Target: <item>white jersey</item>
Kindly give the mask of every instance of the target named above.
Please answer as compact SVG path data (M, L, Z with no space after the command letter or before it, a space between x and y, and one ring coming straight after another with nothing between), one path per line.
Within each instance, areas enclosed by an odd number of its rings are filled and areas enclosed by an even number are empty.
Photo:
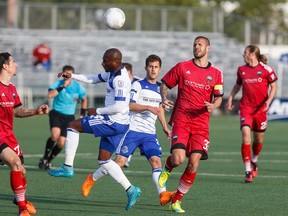
M155 85L150 83L145 79L136 81L132 84L131 91L131 97L130 102L134 102L141 105L148 105L154 107L159 107L160 104L162 100L161 98L160 91L160 84L158 81ZM156 125L157 116L149 111L138 112L134 112L130 111L130 126L129 130L133 130L133 131L145 133L154 134L156 133L156 128L155 123Z
M82 75L72 74L72 78L86 83L96 84L102 82L106 82L105 107L96 109L97 114L107 114L112 121L122 124L129 124L129 103L130 97L131 81L129 77L128 73L125 67L113 73L109 72L104 72L97 75Z

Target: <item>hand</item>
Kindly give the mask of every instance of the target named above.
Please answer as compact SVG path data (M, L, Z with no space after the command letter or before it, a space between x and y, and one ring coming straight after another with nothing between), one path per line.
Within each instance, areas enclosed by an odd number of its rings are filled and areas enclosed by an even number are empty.
M165 127L167 128L163 128L163 130L167 137L167 141L168 140L171 138L171 130L170 132L169 128Z
M212 113L215 109L215 107L213 103L208 102L204 102L205 105L209 113Z
M65 72L60 72L60 74L59 72L57 76L58 78L62 77L66 78L70 78L73 76L69 73Z
M163 108L167 111L170 112L170 109L173 109L174 105L173 101L166 99L162 102L162 104Z
M89 116L94 115L98 114L96 112L96 108L87 108L87 113Z
M226 108L231 111L232 110L234 109L234 105L232 104L232 100L228 98L227 105L226 103Z
M265 106L263 110L265 112L269 110L269 105L271 105L267 102L265 102Z
M49 113L49 106L45 104L42 105L37 108L37 113L38 115L47 114Z

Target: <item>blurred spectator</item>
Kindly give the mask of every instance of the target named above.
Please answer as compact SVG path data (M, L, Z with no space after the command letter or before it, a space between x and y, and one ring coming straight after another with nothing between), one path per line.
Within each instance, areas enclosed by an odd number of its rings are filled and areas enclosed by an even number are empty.
M33 64L36 68L39 65L43 66L42 67L48 71L50 71L51 67L51 48L50 48L48 43L46 42L40 44L33 49Z

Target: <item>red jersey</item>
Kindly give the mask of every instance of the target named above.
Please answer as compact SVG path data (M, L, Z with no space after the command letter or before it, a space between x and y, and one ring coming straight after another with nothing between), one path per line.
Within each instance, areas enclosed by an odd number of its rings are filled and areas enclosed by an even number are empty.
M242 97L240 101L239 108L242 113L244 111L249 113L254 114L260 110L263 106L268 98L268 94L269 84L276 81L277 77L273 69L269 66L261 62L255 67L252 67L245 65L239 67L237 73L237 84L242 85Z
M14 108L22 105L20 98L16 90L15 86L11 83L7 86L0 82L0 139L2 139L7 136L9 136L14 133L13 132L13 110Z
M33 56L38 60L36 61L43 62L41 63L45 62L51 58L51 49L49 47L42 45L40 45L35 48L34 48L33 52Z
M169 122L170 126L174 121L178 121L189 124L192 124L194 128L200 128L204 129L209 128L209 122L210 114L205 106L205 102L212 102L213 97L219 97L223 96L223 76L221 71L214 66L209 62L208 66L204 68L200 67L195 64L193 60L187 60L189 61L180 62L167 72L167 74L162 78L162 82L166 84L168 88L172 88L178 85L178 95L174 105L174 109Z

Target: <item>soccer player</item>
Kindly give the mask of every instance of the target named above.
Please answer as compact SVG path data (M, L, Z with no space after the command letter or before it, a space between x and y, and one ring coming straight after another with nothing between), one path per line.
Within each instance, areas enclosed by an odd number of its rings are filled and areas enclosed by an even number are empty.
M130 104L130 127L128 132L124 136L119 147L117 149L115 162L121 167L123 167L129 158L138 147L140 150L141 155L145 156L151 165L152 169L152 178L160 197L160 204L165 205L169 203L174 193L166 191L166 188L160 188L158 184L158 178L161 172L162 168L161 158L162 150L157 137L155 123L156 125L157 116L167 137L170 138L170 131L167 125L163 108L161 105L160 84L157 79L161 69L162 59L158 56L153 54L148 56L146 59L145 71L146 69L146 79L136 81L132 84ZM84 197L88 196L92 187L94 182L106 174L105 170L101 167L92 174L88 174L82 188L82 194Z
M21 149L13 131L13 116L22 118L36 115L47 114L49 111L49 107L44 104L35 109L28 109L23 107L20 98L14 85L10 81L13 76L16 76L17 69L17 65L10 53L5 52L0 54L0 89L1 93L0 102L0 164L2 165L6 164L10 169L10 182L11 188L14 194L14 203L18 205L19 211L19 216L28 216L31 214L36 214L36 210L32 203L26 200L26 189L27 185L26 176L26 170L24 166L24 157Z
M186 168L179 181L177 192L171 201L170 210L179 213L185 212L181 206L181 200L188 191L192 185L196 176L197 170L200 160L204 160L208 159L208 150L210 141L209 136L209 125L210 113L221 105L223 93L223 76L221 71L211 64L208 60L208 55L210 47L210 43L209 39L203 36L199 36L194 39L193 50L194 58L190 60L184 61L177 64L165 74L162 79L161 90L162 101L166 109L174 108L169 123L172 127L170 156L166 160L166 164L159 177L158 182L160 187L164 188L173 168L180 166L185 160L185 156L189 158ZM167 98L168 90L176 86L178 84L178 94L174 107L172 101Z
M110 176L126 190L128 198L128 203L125 209L128 210L134 205L141 192L140 188L132 185L125 175L120 167L111 158L112 155L116 150L120 142L120 140L127 131L129 127L129 106L131 82L126 69L122 64L122 54L117 48L112 48L105 51L103 58L102 65L105 70L105 72L95 75L83 75L71 74L64 72L60 73L58 76L68 77L82 82L94 84L106 82L106 86L105 107L101 108L88 108L88 116L70 122L67 129L67 138L65 144L65 162L63 166L55 170L49 170L48 173L53 176L58 177L74 177L74 172L73 165L76 152L79 142L79 133L88 133L92 134L96 137L101 137L98 156L98 164L109 173Z
M76 107L78 99L82 100L81 101L81 108L80 117L86 116L87 106L87 102L86 91L84 87L80 84L74 80L70 78L62 78L64 79L58 80L49 87L48 92L48 98L53 98L53 109L49 113L50 133L51 131L50 137L47 139L46 144L44 155L40 160L38 166L41 169L45 170L50 169L51 165L51 161L59 154L63 147L66 139L67 131L67 126L69 122L75 120L75 115ZM62 72L73 74L75 69L70 65L66 65L62 68Z
M238 67L236 83L233 88L227 102L227 109L231 110L235 107L232 103L236 95L242 87L242 97L239 104L240 118L240 126L242 133L242 143L241 150L245 171L245 182L248 183L252 182L254 178L258 175L258 169L257 160L261 151L264 139L264 135L267 125L267 113L270 105L276 93L276 83L277 77L273 69L266 64L267 59L265 55L261 54L258 46L250 45L245 48L243 56L245 65ZM253 131L253 136L254 138L252 146L252 159L251 156L251 131Z

